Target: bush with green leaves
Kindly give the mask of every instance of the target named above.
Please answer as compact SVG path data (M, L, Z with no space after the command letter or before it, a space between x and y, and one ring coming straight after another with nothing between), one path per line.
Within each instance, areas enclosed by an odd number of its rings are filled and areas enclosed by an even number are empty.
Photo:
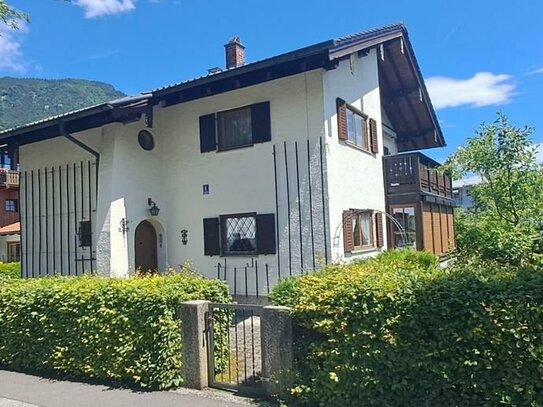
M404 252L387 254L383 258L342 266L335 266L323 272L279 284L274 290L274 300L291 305L295 326L296 381L292 391L292 404L314 406L543 406L543 275L542 271L505 268L490 262L462 262L448 269L441 269L423 259L416 261L416 254ZM409 261L401 261L404 255Z
M4 279L8 279L20 278L21 271L19 262L14 262L10 263L0 263L0 280Z
M131 383L144 388L166 389L182 385L182 350L181 323L178 311L179 304L184 301L202 299L218 302L229 302L228 286L215 280L210 280L185 272L166 276L152 276L143 278L117 279L94 277L58 277L23 280L5 280L0 283L0 364L12 368L63 373L70 376Z
M489 124L483 124L473 137L468 138L467 143L448 158L442 170L450 173L456 178L474 176L481 181L478 185L474 185L470 191L475 205L472 210L465 213L460 212L456 218L456 242L462 258L475 256L485 260L496 260L516 266L526 266L532 264L543 264L543 166L537 159L537 149L532 138L533 129L528 127L521 128L513 126L505 116L499 114L497 120Z

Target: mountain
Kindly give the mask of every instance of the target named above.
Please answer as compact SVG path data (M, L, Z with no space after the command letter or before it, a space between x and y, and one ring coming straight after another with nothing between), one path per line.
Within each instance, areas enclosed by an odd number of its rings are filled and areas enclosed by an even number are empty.
M0 130L11 128L63 113L74 110L98 104L125 96L122 92L118 91L111 85L102 82L74 79L49 80L44 79L2 77L0 81Z

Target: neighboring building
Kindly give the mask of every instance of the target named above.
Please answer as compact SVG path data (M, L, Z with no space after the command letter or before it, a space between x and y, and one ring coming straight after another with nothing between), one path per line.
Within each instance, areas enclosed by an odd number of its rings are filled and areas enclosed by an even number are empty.
M19 210L20 205L19 200L19 172L14 164L14 169L10 169L9 162L5 154L1 154L0 157L0 221L0 262L15 262L20 261L21 256L20 233Z
M404 26L393 25L321 43L255 63L245 64L244 48L236 37L226 45L227 70L213 69L207 76L70 113L0 133L12 156L21 159L23 275L78 274L88 270L119 277L127 276L137 268L161 270L187 262L204 275L227 280L236 293L263 294L280 278L316 268L319 264L371 256L388 247L411 245L443 254L452 246L451 180L420 170L437 164L415 150L445 146L444 140ZM395 233L399 223L407 232Z
M482 180L475 178L469 178L465 179L453 181L453 195L454 201L456 206L465 210L470 210L474 208L474 201L471 192L474 186L480 184Z

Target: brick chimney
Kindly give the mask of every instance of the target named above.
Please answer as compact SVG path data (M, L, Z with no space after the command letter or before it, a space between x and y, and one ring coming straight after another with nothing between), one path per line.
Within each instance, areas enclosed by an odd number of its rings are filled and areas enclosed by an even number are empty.
M226 55L226 67L227 69L239 67L245 64L245 47L241 43L239 37L234 37L225 45Z

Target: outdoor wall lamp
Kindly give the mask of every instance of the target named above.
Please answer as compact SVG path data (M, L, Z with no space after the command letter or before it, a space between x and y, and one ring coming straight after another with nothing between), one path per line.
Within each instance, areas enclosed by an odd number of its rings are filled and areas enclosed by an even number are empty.
M158 216L159 212L160 212L160 208L157 207L155 202L150 198L148 198L148 205L152 207L149 210L150 215L153 216Z

